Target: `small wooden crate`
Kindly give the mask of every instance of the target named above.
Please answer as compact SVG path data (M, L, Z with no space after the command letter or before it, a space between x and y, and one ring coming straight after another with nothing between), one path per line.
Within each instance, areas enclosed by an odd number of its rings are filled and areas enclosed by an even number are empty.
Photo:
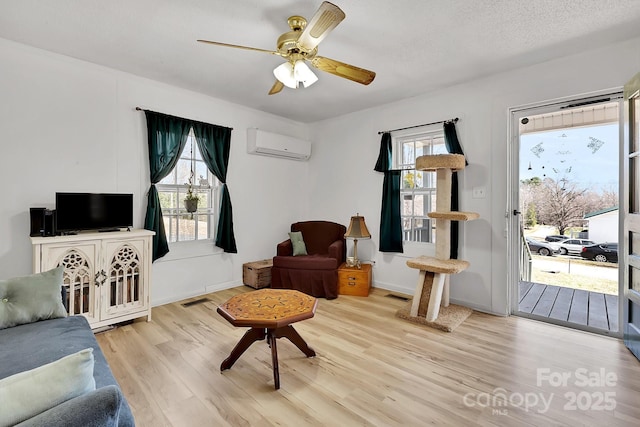
M271 270L273 263L271 258L259 261L251 262L243 264L243 283L255 289L270 287L271 283Z

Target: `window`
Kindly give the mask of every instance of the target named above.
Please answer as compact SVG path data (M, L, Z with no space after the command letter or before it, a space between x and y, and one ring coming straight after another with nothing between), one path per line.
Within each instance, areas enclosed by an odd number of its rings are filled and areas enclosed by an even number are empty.
M176 242L214 239L219 209L219 194L220 184L216 177L210 173L201 155L192 129L175 168L162 180L157 185L167 238L167 242ZM199 197L198 210L193 213L188 213L184 205L191 170L194 171L193 189Z
M441 129L434 132L425 132L418 134L404 136L395 138L395 169L402 169L400 197L401 201L401 215L403 230L403 240L417 242L435 242L435 223L428 218L427 214L435 209L436 191L436 172L415 171L415 159L420 156L434 154L446 154L447 152L444 142L444 135Z

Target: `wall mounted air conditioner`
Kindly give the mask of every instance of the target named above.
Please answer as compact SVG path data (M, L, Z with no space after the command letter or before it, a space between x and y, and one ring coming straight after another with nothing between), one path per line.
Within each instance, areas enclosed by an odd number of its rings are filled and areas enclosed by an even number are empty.
M261 130L256 128L247 128L247 149L248 153L277 157L286 158L294 160L309 160L311 153L311 142L304 140Z

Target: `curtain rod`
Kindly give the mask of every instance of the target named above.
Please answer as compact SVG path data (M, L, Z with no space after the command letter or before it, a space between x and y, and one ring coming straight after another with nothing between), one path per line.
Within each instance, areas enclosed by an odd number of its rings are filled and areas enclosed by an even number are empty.
M135 110L140 111L144 111L146 110L140 107L135 107ZM199 121L195 120L191 120L193 121L197 121L197 122L209 124L209 123ZM224 127L225 126L215 125L214 126ZM233 130L233 128L229 128L227 129ZM164 114L166 113L162 113L160 114ZM192 119L188 119L186 120L190 120ZM149 111L151 111L150 109ZM174 117L176 117L175 115Z
M455 119L437 121L429 123L417 125L401 128L384 131L379 131L378 133L379 135L384 133L397 131L409 129L426 126L431 125L448 122L451 121L455 123L460 119L456 117Z

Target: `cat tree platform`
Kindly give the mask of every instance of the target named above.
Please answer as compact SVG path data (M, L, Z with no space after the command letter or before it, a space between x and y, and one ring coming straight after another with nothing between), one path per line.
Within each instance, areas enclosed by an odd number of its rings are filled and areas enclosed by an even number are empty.
M427 322L434 322L438 316L441 304L445 307L449 307L449 296L448 287L449 275L459 273L469 267L469 262L464 260L450 259L441 259L425 256L421 256L407 261L407 266L419 270L418 279L414 296L409 313L410 317L418 317L420 304L424 293L428 291L429 295L427 310L425 318Z
M442 259L426 256L420 256L409 260L405 263L411 268L418 269L421 271L425 271L442 274L456 274L468 268L470 262L456 259Z
M442 154L440 155L429 155L421 156L416 159L415 168L416 170L427 171L436 171L440 169L447 169L453 171L461 170L465 168L465 156L458 154Z
M436 219L445 219L453 221L468 221L480 218L479 217L479 214L474 212L451 211L447 212L431 212L427 214L428 217Z

